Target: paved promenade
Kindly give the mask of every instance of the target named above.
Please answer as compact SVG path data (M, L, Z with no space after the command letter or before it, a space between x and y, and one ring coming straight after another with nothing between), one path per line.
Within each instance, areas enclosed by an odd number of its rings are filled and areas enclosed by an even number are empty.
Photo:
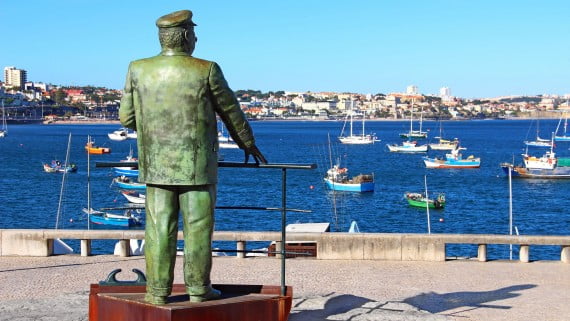
M287 284L293 286L295 299L290 321L345 320L357 321L368 320L515 320L570 320L570 265L557 262L535 262L526 264L517 262L493 262L459 261L437 262L363 261L298 259L287 260ZM89 284L105 279L109 272L117 268L124 269L117 279L134 280L133 268L144 270L144 257L123 258L109 255L86 257L67 255L48 257L0 257L0 320L87 320ZM212 279L214 283L269 284L280 285L280 261L273 258L258 258L238 259L234 257L216 257L214 263ZM182 269L179 257L175 282L182 283Z

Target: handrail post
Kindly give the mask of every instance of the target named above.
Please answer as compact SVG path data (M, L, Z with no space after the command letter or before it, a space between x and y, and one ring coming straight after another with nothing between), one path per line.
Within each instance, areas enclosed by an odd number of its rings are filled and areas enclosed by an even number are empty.
M287 180L286 172L286 168L282 168L282 207L281 238L281 293L282 297L286 295L285 273L286 247L286 214L287 210L286 205L286 178Z

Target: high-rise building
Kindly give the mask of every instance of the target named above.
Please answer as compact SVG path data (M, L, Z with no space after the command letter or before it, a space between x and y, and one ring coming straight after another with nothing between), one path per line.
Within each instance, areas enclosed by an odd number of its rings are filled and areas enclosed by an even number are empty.
M419 93L418 87L414 85L409 85L411 86L407 86L406 90L406 94L411 95L418 95Z
M453 97L451 95L451 91L449 87L441 87L439 91L439 95L443 102L452 101L453 99Z
M24 86L27 81L27 73L25 70L14 68L16 67L11 66L9 67L5 67L4 70L4 81L6 86L19 87L17 88L23 89Z
M440 97L452 96L451 95L451 91L449 87L443 87L441 88L440 89Z

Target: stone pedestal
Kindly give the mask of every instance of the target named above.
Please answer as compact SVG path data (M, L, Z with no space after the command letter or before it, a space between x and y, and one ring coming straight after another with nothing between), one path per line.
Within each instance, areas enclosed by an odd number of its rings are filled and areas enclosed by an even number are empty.
M190 321L194 320L207 321L255 321L259 320L270 321L286 321L290 312L292 303L292 287L287 287L285 296L280 296L280 286L248 285L212 285L217 289L222 291L222 299L198 303L190 303L184 287L180 284L174 285L172 294L165 305L155 305L144 302L145 286L137 285L106 285L92 284L89 302L89 321L180 321L185 320Z

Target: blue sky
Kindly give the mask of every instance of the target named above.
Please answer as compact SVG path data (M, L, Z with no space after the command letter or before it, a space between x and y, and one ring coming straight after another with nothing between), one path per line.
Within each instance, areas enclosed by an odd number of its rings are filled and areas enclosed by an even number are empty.
M383 1L379 0L327 1L313 0L177 1L81 0L33 1L4 1L0 6L0 24L2 35L0 50L0 67L13 66L28 71L28 79L62 85L93 85L122 89L128 64L132 60L157 55L160 50L154 21L161 15L181 9L193 10L198 43L193 56L219 62L232 89L253 89L265 91L326 91L372 93L402 92L409 85L416 85L423 94L438 93L440 87L450 87L453 95L464 97L490 97L506 95L570 94L570 1L452 0Z

